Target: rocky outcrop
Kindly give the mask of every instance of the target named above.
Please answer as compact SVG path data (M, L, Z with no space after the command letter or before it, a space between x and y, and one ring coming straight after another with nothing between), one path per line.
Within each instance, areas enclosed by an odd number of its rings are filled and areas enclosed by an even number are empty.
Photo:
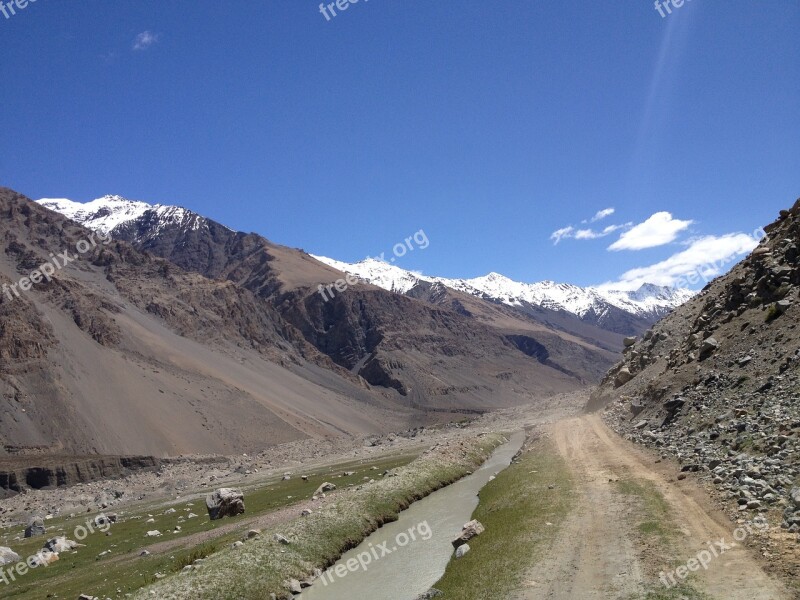
M135 456L131 457L97 457L75 458L52 456L6 458L0 461L0 497L22 492L31 489L39 489L63 487L104 479L114 479L123 477L138 471L157 471L160 467L161 461L154 457Z
M797 400L800 358L800 199L791 210L781 212L779 220L765 228L767 235L751 255L725 275L710 283L697 297L661 321L625 351L623 362L609 372L590 400L589 409L604 409L603 419L629 439L657 448L663 455L679 460L683 472L694 472L718 487L723 497L743 513L752 516L779 512L783 529L800 534L800 505L796 486L800 476L800 404Z

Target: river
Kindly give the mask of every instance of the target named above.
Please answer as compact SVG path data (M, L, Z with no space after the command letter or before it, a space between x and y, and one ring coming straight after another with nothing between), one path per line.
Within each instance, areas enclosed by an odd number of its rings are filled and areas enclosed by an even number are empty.
M464 524L470 520L479 500L477 494L486 484L491 476L507 467L524 442L525 432L517 432L505 443L494 451L491 457L474 473L444 488L413 504L399 515L399 520L384 526L372 534L357 547L347 553L297 598L301 600L352 600L356 598L375 600L414 600L421 594L429 590L441 577L454 554L451 541L459 535Z

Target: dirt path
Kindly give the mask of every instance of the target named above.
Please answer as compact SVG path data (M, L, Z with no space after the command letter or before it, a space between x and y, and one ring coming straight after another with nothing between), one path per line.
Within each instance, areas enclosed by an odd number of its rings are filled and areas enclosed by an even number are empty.
M623 439L606 427L597 414L560 421L549 428L560 453L569 463L574 473L577 494L576 507L567 518L553 545L527 575L525 586L514 598L529 600L616 599L645 598L648 589L665 589L658 581L658 573L672 564L664 561L667 553L673 557L672 568L693 558L711 542L723 539L731 544L736 526L706 506L702 492L691 482L670 482L669 466L655 464L653 456ZM737 545L712 561L708 568L692 574L691 586L717 600L788 600L793 597L782 584L769 577L747 549ZM637 507L633 500L619 491L616 480L648 482L663 498L680 533L670 538L668 549L656 547L645 541L636 529Z

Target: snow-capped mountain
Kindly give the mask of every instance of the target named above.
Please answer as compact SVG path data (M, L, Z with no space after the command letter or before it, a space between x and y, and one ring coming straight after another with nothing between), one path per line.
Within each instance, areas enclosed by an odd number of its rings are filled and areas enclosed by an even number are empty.
M153 205L143 202L129 200L117 195L108 195L87 203L81 203L66 199L41 199L36 202L49 209L60 213L68 218L94 230L107 234L119 227L145 217L157 226L148 229L148 235L157 235L161 229L170 225L179 225L189 229L197 229L207 225L204 217L186 209L177 206Z
M347 263L320 256L313 257L337 269L354 275L384 289L405 294L420 282L440 283L448 287L468 294L514 307L538 306L552 310L569 312L583 319L591 316L592 320L601 322L612 307L653 322L694 296L695 292L685 289L677 289L646 284L635 291L608 290L546 281L529 284L515 281L497 273L471 279L458 279L424 276L372 258L356 263Z
M650 322L654 322L692 297L695 293L690 290L646 285L635 291L617 291L545 281L536 283L517 282L497 273L471 279L459 279L425 276L373 258L356 263L348 263L321 256L313 256L319 261L341 271L353 274L365 281L392 292L407 294L420 282L436 283L490 301L525 310L537 307L574 314L583 320L616 330L617 326L609 324L618 320L620 313ZM109 195L87 203L80 203L65 199L40 199L38 203L92 229L105 233L118 234L120 238L139 244L146 249L153 249L163 232L192 232L202 228L217 227L216 223L192 211L176 206L156 205L130 200L114 195Z

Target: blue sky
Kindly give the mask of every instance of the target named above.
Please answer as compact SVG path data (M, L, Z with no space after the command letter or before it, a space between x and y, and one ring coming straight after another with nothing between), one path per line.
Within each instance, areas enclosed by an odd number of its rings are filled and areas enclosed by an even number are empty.
M793 1L733 2L691 0L662 18L650 0L529 2L362 0L327 21L316 2L302 0L138 2L38 0L6 19L0 14L2 108L0 118L0 182L31 197L65 197L84 202L109 193L154 203L181 204L237 229L259 232L277 242L347 261L378 255L422 228L431 242L427 249L409 253L396 264L432 275L467 278L496 271L523 282L550 279L585 285L623 280L629 288L646 278L671 283L680 271L745 253L752 233L800 196L800 5ZM615 212L591 222L598 212L612 207Z

